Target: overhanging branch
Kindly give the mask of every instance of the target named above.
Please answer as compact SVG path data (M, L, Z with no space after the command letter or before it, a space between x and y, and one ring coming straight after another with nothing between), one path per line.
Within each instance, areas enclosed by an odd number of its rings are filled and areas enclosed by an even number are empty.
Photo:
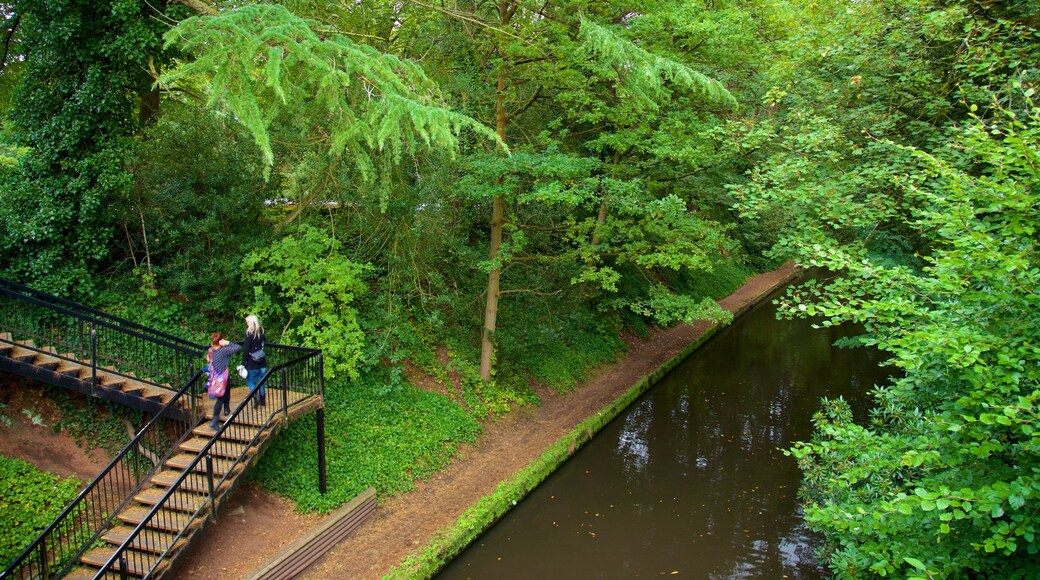
M9 20L10 24L6 32L3 42L3 54L1 59L0 57L0 73L6 68L7 59L10 53L10 46L18 25L20 22L20 14L15 14L12 19Z
M211 16L215 16L220 13L213 7L201 0L171 0L174 2L184 5L202 15Z

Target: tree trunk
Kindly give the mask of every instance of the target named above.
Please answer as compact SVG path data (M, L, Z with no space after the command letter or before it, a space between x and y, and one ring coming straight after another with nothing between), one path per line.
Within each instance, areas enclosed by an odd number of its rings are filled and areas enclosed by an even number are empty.
M497 313L500 289L501 267L497 267L489 273L484 325L481 343L480 377L484 381L490 381L494 348L493 339L497 324ZM491 240L489 256L491 260L495 260L501 248L503 233L504 210L505 202L502 196L494 196L493 201L493 210L491 226Z
M494 335L496 328L501 276L501 267L497 266L489 274L486 299L485 317L481 340L480 377L482 381L489 381L491 376L494 347ZM493 263L497 258L502 244L505 206L505 200L500 194L493 197L493 206L489 258ZM505 91L506 83L505 70L500 68L498 74L496 101L496 131L500 139L505 143L507 119L505 105ZM507 2L500 4L501 20L508 22Z

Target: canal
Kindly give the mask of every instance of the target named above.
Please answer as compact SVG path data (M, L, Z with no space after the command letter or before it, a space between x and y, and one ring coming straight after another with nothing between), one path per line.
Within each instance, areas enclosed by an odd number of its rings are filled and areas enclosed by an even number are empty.
M793 459L782 454L795 441L811 438L811 419L822 397L845 397L861 419L867 413L871 386L886 383L891 370L879 367L881 352L865 349L840 349L832 344L849 330L833 328L813 329L807 320L778 320L770 298L711 339L628 408L439 574L438 579L635 578L670 576L693 578L776 578L809 579L825 577L813 555L819 540L803 525L797 495L800 474Z

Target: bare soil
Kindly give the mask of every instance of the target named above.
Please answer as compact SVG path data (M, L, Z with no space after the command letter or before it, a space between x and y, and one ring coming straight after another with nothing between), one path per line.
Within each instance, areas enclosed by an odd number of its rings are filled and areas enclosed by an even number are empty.
M85 484L93 480L112 458L100 449L85 450L79 446L73 438L63 432L55 432L53 427L60 417L60 413L45 395L45 386L34 381L16 376L0 373L0 414L10 418L10 425L0 422L0 455L22 459L33 464L39 469L65 478L74 477Z
M449 526L472 504L495 489L499 483L527 465L577 425L617 399L633 385L678 354L709 327L705 322L654 331L646 338L628 337L628 350L620 361L597 370L589 379L564 396L540 388L541 406L522 408L485 425L485 432L475 444L464 446L450 465L429 479L417 481L414 491L380 499L376 513L302 576L309 579L339 578L362 579L380 578L414 551L423 547L436 532ZM247 483L221 513L217 525L211 526L191 549L179 571L178 577L241 578L251 575L286 546L323 520L320 516L296 513L291 503ZM89 481L100 466L66 437L51 434L49 429L21 425L13 429L0 427L0 454L25 458L54 473L72 473ZM761 299L794 275L794 267L790 263L776 271L756 276L719 303L728 310L737 311ZM11 404L6 411L9 416L18 413Z

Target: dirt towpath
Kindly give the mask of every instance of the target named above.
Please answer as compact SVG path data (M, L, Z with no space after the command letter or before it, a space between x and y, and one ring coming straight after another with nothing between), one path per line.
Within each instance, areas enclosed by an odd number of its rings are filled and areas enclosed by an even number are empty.
M486 426L485 433L474 444L465 446L449 466L428 480L418 481L414 491L383 499L373 516L302 576L309 579L344 578L359 580L380 578L416 549L422 548L437 531L452 525L467 508L540 455L573 428L616 400L637 382L674 357L709 328L705 322L654 332L646 339L630 339L628 351L620 361L597 370L591 378L563 396L549 391L539 393L543 401L540 407L520 409ZM322 520L318 516L297 514L288 502L248 485L233 498L216 525L210 528L187 556L178 577L243 578L258 569L283 548ZM789 263L778 270L753 277L745 285L719 303L729 311L739 311L761 299L796 274L793 266Z

